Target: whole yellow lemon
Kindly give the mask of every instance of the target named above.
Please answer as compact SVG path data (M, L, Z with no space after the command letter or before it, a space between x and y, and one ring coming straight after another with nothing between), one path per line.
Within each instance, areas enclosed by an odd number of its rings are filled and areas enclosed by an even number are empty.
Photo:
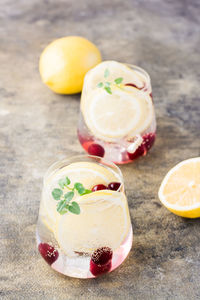
M83 84L84 77L88 70L89 70L99 63L101 62L101 54L97 47L93 43L86 39L82 37L76 36L69 36L67 37L61 38L54 41L47 46L42 53L40 57L39 65L39 69L42 80L50 89L57 93L62 94L72 94L76 93L81 92Z

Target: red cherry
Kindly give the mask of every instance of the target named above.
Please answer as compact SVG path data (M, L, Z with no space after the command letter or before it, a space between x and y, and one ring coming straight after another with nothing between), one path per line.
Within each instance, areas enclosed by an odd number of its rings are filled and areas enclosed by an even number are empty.
M121 185L121 183L117 182L111 182L110 184L109 182L108 189L111 190L117 191Z
M155 133L150 133L143 136L143 141L142 143L134 153L130 153L128 152L129 159L133 160L137 158L146 154L149 149L153 146L155 139L155 135L156 137Z
M132 83L126 83L125 86L131 86L136 88L140 90L143 89L138 87L134 84Z
M104 190L108 188L106 186L102 184L97 184L99 185L95 185L92 189L93 192L100 190Z
M50 265L55 262L58 258L59 254L57 250L53 247L50 245L46 243L41 243L38 245L38 249L41 255L48 264Z
M142 145L138 147L136 151L133 153L131 153L127 152L129 157L129 159L133 160L139 157L144 155L145 153L145 149L143 143Z
M99 248L92 254L90 262L90 272L95 276L105 273L109 272L112 266L112 259L113 253L110 247L102 247L100 248Z
M143 137L147 151L152 147L155 141L156 134L154 133L151 133L147 134Z
M149 94L152 99L152 102L154 102L152 92Z
M97 144L91 144L88 149L88 153L91 155L100 156L98 157L103 157L105 153L105 151L103 147L101 145Z

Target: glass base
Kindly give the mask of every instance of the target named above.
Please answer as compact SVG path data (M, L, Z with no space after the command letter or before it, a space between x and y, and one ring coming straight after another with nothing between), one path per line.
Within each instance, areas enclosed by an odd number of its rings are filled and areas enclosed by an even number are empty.
M156 124L155 115L150 126L144 132L140 133L140 137L142 137L142 142L134 152L129 152L128 150L131 145L135 142L134 138L132 139L122 138L113 142L107 142L98 138L91 133L84 120L82 113L80 112L78 127L77 133L79 141L86 152L91 155L102 157L117 164L126 164L132 162L136 159L142 156L145 156L150 149L153 145L155 141L156 135Z
M59 247L55 239L53 234L44 224L40 219L37 226L36 235L37 245L40 253L48 264L55 270L58 272L71 277L80 278L94 278L105 273L111 272L119 266L125 260L129 253L132 246L132 242L133 236L131 227L129 232L126 238L119 248L113 252L112 260L108 265L104 266L104 269L99 268L94 275L91 269L91 255L84 253L75 253L73 257L67 256ZM43 247L42 252L41 247Z

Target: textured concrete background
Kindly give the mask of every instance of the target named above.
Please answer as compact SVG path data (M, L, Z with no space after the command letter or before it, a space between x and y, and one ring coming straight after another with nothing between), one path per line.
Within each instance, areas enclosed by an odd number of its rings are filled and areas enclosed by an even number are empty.
M143 0L127 1L115 0L111 1L85 0L73 1L67 0L43 0L19 1L1 0L0 11L0 192L0 299L56 299L139 299L143 300L160 299L200 299L199 283L200 279L200 219L188 220L175 216L160 205L157 195L158 188L165 173L180 160L200 155L200 34L200 0ZM54 161L69 155L84 153L76 137L76 127L78 115L80 95L70 96L60 96L54 94L42 84L38 72L38 61L39 55L45 46L54 39L67 35L82 35L92 40L101 49L104 59L113 59L139 65L147 70L151 76L158 123L158 136L154 147L148 155L134 163L121 168L125 178L134 234L134 245L128 258L122 266L112 273L94 280L81 280L64 277L51 270L37 253L35 242L35 227L39 206L43 175L49 165Z

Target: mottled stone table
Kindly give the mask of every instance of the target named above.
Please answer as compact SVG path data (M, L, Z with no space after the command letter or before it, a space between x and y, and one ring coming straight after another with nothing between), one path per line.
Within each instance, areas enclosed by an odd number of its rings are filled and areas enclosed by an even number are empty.
M175 164L181 160L200 155L200 34L200 0L147 0L124 1L70 0L21 1L1 0L0 13L0 186L1 190L0 215L0 299L56 299L139 299L143 300L160 299L200 299L199 283L200 279L200 220L187 220L173 215L160 204L157 195L158 188L165 173ZM81 280L64 277L51 270L37 253L35 242L35 226L39 206L43 175L48 166L54 161L69 155L84 153L76 137L76 127L78 115L80 95L70 96L61 96L54 94L42 84L38 72L38 58L43 48L52 40L67 35L82 35L92 40L101 49L104 59L113 59L139 65L147 70L151 74L158 125L158 133L155 146L146 157L121 168L125 177L127 191L134 234L134 242L132 250L127 260L122 266L112 273L94 280Z

